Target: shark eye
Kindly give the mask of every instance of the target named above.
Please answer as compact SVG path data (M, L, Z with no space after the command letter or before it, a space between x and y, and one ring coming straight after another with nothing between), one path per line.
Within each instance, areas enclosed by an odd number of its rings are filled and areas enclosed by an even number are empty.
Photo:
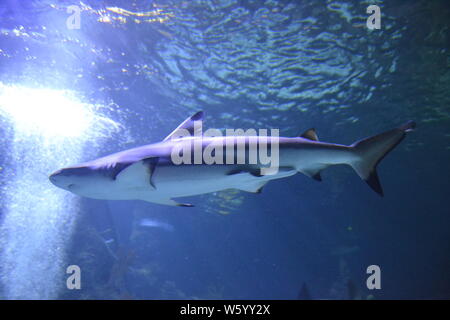
M75 184L70 184L69 186L68 184L68 189L73 189L75 186Z

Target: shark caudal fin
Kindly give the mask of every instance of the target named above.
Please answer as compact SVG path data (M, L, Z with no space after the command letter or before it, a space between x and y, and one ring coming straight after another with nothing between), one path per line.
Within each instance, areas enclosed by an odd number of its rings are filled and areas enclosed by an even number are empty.
M352 146L357 155L357 160L350 163L350 164L360 177L376 192L381 196L383 196L383 191L377 175L376 168L379 162L396 146L402 141L406 134L406 132L412 131L416 125L414 121L410 121L399 127L372 137L371 137L355 142Z

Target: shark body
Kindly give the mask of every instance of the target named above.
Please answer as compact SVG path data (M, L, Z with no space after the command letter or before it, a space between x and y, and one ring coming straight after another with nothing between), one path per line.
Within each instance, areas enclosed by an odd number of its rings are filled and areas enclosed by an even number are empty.
M186 120L164 140L160 142L127 150L91 161L56 171L49 178L54 185L83 197L110 200L142 200L159 204L181 206L193 206L189 204L176 202L173 198L197 195L233 188L250 192L260 192L263 186L270 181L290 176L299 172L320 181L320 172L329 166L343 164L350 165L363 180L378 194L384 195L376 171L376 166L381 160L388 153L415 127L415 123L411 121L399 127L369 138L361 140L349 146L322 142L318 140L314 129L307 130L304 134L298 137L276 137L246 136L240 140L246 151L244 158L231 164L207 164L203 161L197 164L175 164L172 157L174 148L186 147L187 150L198 141L203 151L211 145L224 145L237 143L235 137L195 137L173 138L181 128L194 134L194 122L203 120L203 113L199 112ZM260 170L266 166L259 157L253 165L249 159L248 148L254 143L258 143L261 138L265 141L269 150L275 142L279 150L279 159L276 173L263 175ZM227 149L224 149L223 158L227 157ZM236 160L237 152L234 156Z

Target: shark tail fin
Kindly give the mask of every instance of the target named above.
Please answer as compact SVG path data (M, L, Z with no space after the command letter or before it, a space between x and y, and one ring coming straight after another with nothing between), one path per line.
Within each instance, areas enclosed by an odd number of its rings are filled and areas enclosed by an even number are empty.
M407 132L412 131L416 125L414 121L410 121L399 127L371 137L358 141L351 145L357 155L356 160L352 161L350 164L359 176L377 193L381 196L383 196L383 190L377 174L376 168L380 161L403 140Z

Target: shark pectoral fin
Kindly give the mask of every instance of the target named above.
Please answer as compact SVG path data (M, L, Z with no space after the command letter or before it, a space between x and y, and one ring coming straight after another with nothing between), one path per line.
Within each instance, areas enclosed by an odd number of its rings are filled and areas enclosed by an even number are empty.
M114 180L116 180L118 175L124 170L132 164L133 163L114 163L113 167L111 171L111 178Z
M185 203L179 203L172 199L168 198L166 199L142 199L143 201L160 204L163 205L173 206L184 207L194 207L194 205L193 204Z
M153 175L156 169L159 159L158 157L154 157L152 158L144 159L144 164L148 165L149 178L149 182L151 186L155 191L156 189L156 187L153 181Z
M146 160L138 161L130 165L124 169L117 175L116 179L116 183L120 184L124 186L130 186L142 188L146 188L148 185L149 189L154 191L155 187L151 180L152 172L149 168L149 166L146 162Z
M203 111L199 111L184 121L173 131L162 141L166 141L169 140L173 138L177 138L181 135L183 130L187 130L191 136L193 136L200 133L202 129L201 130L201 126L194 126L195 121L203 121L203 117L204 115Z

